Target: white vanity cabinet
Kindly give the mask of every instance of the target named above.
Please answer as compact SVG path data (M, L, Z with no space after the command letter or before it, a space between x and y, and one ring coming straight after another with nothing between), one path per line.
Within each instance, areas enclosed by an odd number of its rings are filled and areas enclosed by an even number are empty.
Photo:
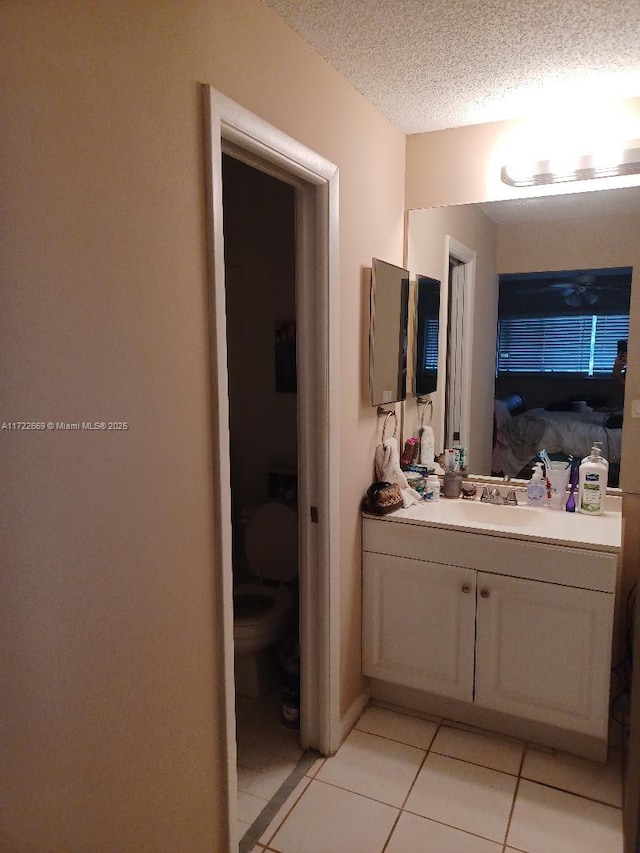
M476 594L476 572L467 568L366 552L364 562L363 605L364 609L363 632L364 673L384 680L468 701L473 699Z
M517 717L585 735L606 743L617 554L475 533L366 517L363 523L363 671L373 678Z

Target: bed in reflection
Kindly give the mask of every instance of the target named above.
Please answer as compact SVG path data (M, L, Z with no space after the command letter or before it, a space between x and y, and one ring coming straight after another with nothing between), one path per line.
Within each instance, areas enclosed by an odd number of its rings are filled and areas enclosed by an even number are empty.
M621 413L606 411L550 411L543 409L524 411L522 398L518 395L513 395L505 400L494 400L494 443L492 459L493 474L529 478L532 464L541 450L545 449L552 458L566 458L570 456L581 459L589 454L594 441L601 442L603 455L610 463L609 485L618 486L621 447L622 425Z

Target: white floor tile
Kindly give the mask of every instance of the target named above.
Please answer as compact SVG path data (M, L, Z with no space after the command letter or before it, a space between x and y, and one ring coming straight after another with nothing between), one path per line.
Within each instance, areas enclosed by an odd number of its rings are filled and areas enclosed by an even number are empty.
M276 814L267 828L259 839L259 843L266 845L274 834L311 781L308 777L303 777L294 790L285 801Z
M385 853L408 853L412 851L423 853L501 853L502 845L487 840L419 816L403 812L393 832Z
M549 853L554 850L563 853L623 853L622 810L521 779L507 840L508 845L531 853Z
M522 770L522 777L618 807L622 807L622 753L615 751L610 752L608 764L603 764L563 753L548 753L528 748Z
M398 741L428 751L438 726L436 722L425 720L373 706L368 706L356 725L356 729Z
M353 730L334 757L327 759L315 778L395 806L401 806L409 790L425 754L422 750L360 731Z
M237 758L237 764L250 770L261 772L271 765L274 760L274 754L258 745L244 745L240 744L238 747Z
M260 775L260 771L249 769L238 765L237 770L237 785L239 791L246 791L249 784L253 781Z
M238 820L252 824L267 804L267 800L245 792L239 792L237 800L237 808Z
M460 759L489 768L514 775L518 774L525 745L494 736L486 735L450 727L441 726L431 747L432 751L441 754Z
M250 827L252 824L246 821L239 820L237 821L238 827L238 838L241 839Z
M407 810L497 842L504 842L511 807L518 778L497 771L430 752L405 805Z
M336 853L336 851L348 851L352 853L381 853L398 813L397 809L351 792L342 790L313 779L270 843L268 848L283 853Z
M289 775L291 771L287 769L286 771L277 773L260 773L244 790L248 793L262 798L266 800L271 800L280 788L285 780Z
M312 778L316 776L321 767L323 766L326 760L323 756L314 761L314 763L310 766L305 775Z
M259 772L276 773L280 772L291 771L295 766L297 761L278 754L260 746L255 745L247 747L239 747L237 760L238 766Z

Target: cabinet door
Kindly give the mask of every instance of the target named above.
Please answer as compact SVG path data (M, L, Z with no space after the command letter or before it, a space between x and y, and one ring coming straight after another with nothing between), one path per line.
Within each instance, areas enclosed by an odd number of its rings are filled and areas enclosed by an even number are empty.
M468 701L472 700L475 626L475 571L418 560L365 552L363 584L363 671L367 675L398 684Z
M606 737L607 730L614 596L610 594L478 572L476 671L475 700L479 705L598 737Z

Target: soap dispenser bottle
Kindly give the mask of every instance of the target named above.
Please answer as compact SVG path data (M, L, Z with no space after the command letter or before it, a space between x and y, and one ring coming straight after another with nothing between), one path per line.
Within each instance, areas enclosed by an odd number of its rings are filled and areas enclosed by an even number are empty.
M579 470L579 493L578 508L579 512L592 515L599 515L603 513L608 476L608 463L602 456L598 443L594 443L591 454L582 461Z
M546 501L547 493L546 483L543 479L542 462L536 462L533 467L533 472L532 477L527 487L527 501L528 505L541 507L545 505Z

